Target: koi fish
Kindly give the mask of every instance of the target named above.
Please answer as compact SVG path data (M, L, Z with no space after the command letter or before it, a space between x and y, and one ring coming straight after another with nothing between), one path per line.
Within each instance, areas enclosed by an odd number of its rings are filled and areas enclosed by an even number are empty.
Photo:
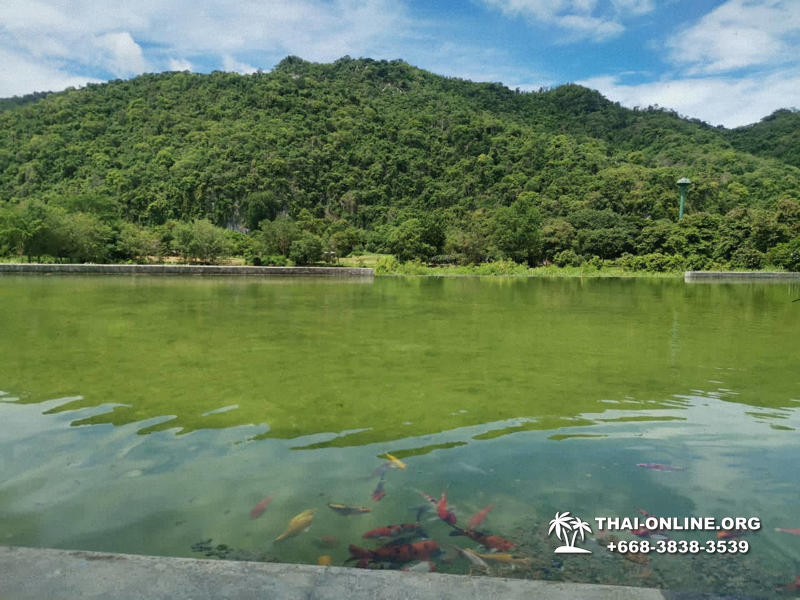
M437 513L440 519L451 525L455 525L457 519L454 513L450 509L448 511L445 491L443 491L440 499L437 504Z
M492 562L496 562L506 564L526 566L530 566L532 562L531 558L514 557L509 553L499 553L501 552L482 554L467 549L466 551L471 553L475 556L485 561Z
M259 517L266 509L272 500L274 495L271 493L256 505L252 510L250 514L250 519L255 519Z
M457 546L453 546L460 555L464 557L474 566L483 569L488 570L489 566L478 554L473 551L469 549L463 549Z
M383 478L385 474L388 470L392 468L392 463L389 461L387 461L378 466L371 474L369 477L370 479L372 478L379 477Z
M650 529L646 527L642 527L637 529L632 529L630 530L633 535L644 538L651 537L664 537L666 540L665 532L660 529ZM655 517L651 514L641 508L636 511L645 517Z
M403 563L410 562L414 560L428 560L439 552L438 544L433 540L426 540L404 544L387 544L374 550L370 550L353 545L348 546L351 556L350 560L384 561L398 563Z
M800 528L775 528L775 531L780 532L787 533L795 535L800 535Z
M637 463L636 466L639 467L653 470L662 471L682 471L686 468L669 465L658 463Z
M515 544L496 535L490 535L469 529L461 529L457 527L454 527L455 530L449 534L452 536L464 535L484 546L490 548L503 552L509 551Z
M362 537L365 538L379 538L383 537L392 538L397 537L405 533L417 531L421 528L421 524L400 524L396 525L392 525L372 530L365 533Z
M386 494L385 489L384 491L385 480L382 476L377 486L372 494L372 500L376 502L381 500Z
M331 556L329 555L320 555L317 560L317 564L321 566L328 566L332 565L333 560Z
M372 509L368 507L359 507L343 505L343 504L328 503L328 507L335 511L337 513L346 516L357 514L362 514L367 513L372 511Z
M721 530L716 533L716 538L720 540L736 540L749 533L749 530L742 530L732 529L730 530Z
M276 542L296 535L306 529L312 522L316 509L307 509L291 519L285 531L274 540Z
M800 575L798 575L795 580L795 581L784 586L777 588L780 590L791 591L795 591L800 590Z
M421 521L422 517L429 511L432 510L430 506L426 504L421 505L412 507L411 506L409 510L415 511L416 515L415 521Z
M473 529L482 523L489 511L493 508L492 503L477 513L469 520L468 525L468 529Z
M404 470L407 468L407 465L403 462L389 453L385 453L385 457L388 459L392 466L399 469Z
M423 498L435 505L439 503L437 500L431 496L421 491L419 491L419 492Z

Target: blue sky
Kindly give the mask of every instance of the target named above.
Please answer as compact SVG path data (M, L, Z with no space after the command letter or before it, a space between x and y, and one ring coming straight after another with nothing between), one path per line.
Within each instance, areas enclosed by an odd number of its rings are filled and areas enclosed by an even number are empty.
M498 81L510 87L531 90L577 81L628 107L660 105L716 125L737 126L754 122L780 107L800 107L800 0L320 0L254 0L232 1L190 0L141 0L115 5L107 0L1 0L0 5L0 97L49 90L167 70L251 72L258 68L267 71L289 53L312 61L329 62L343 56L401 59L436 73L480 81Z

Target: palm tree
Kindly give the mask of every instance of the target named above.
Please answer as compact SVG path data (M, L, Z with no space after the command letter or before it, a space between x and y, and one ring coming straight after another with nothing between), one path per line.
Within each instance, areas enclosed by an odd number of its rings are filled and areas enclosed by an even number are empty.
M579 517L574 517L571 522L573 534L571 544L569 545L574 546L576 537L580 534L581 541L584 541L585 537L585 533L591 533L591 529L588 523L583 521Z
M572 531L572 525L573 519L569 518L570 513L567 511L563 513L556 512L555 518L551 520L548 535L551 535L555 531L556 536L564 541L569 546L568 532Z

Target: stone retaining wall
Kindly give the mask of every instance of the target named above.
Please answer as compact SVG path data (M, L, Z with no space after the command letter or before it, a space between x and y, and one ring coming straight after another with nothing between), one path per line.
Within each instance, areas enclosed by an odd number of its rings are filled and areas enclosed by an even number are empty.
M800 280L800 272L726 272L704 271L688 271L684 273L684 282L705 281L777 281Z
M347 277L373 277L374 271L370 268L326 267L284 267L262 266L168 265L91 264L49 264L27 263L0 263L0 273L39 274L147 274L170 275L257 275L266 276L283 275L302 276L309 275Z

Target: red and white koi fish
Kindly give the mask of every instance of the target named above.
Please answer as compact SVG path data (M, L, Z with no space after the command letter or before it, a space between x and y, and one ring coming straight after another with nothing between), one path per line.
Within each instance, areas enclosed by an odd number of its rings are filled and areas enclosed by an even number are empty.
M255 519L259 517L266 509L272 500L274 495L275 494L271 493L261 501L251 510L250 517L251 519Z
M440 519L451 525L455 525L457 519L455 515L452 511L448 509L447 504L445 491L443 491L440 499L437 504L437 513Z
M462 529L454 526L454 531L449 534L452 536L464 535L484 546L502 552L506 552L513 548L515 544L496 535L491 535L469 529Z
M419 491L419 492L423 498L435 505L439 503L437 500L431 496L421 491Z
M469 520L468 525L468 529L473 529L482 523L486 517L489 511L494 507L490 504L481 510L477 513Z
M422 526L417 523L415 524L402 524L386 526L366 532L362 537L365 538L382 538L380 537L392 538L397 537L403 534L418 531Z
M404 563L416 560L426 561L440 552L437 543L433 540L426 540L406 544L397 544L393 543L387 544L374 550L365 549L354 545L350 545L349 549L351 556L351 560L357 559L371 561L384 561L398 563Z

